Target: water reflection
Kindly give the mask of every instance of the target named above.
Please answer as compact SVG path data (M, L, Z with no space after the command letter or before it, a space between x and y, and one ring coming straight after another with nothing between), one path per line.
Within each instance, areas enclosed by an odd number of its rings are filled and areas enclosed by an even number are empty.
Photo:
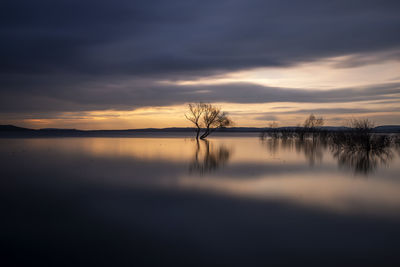
M396 150L398 155L400 156L400 135L396 135L393 139L393 141L395 149Z
M318 163L322 162L323 158L324 150L326 149L327 145L323 140L315 139L295 139L294 142L295 148L298 154L299 153L303 153L307 161L310 166L314 166L317 162ZM286 142L287 144L287 140L282 142L282 143L284 147Z
M196 140L193 159L189 165L189 173L196 172L202 174L208 173L216 170L228 162L231 154L231 150L226 147L227 146L221 145L218 146L207 140Z
M388 165L393 158L393 154L390 147L384 147L370 150L361 148L355 149L351 149L347 147L332 147L332 151L333 155L337 160L340 167L350 169L356 174L360 174L367 175L375 171L379 166L383 166Z
M335 158L336 158L340 167L349 168L353 170L355 174L360 174L367 175L375 171L379 165L387 165L392 160L393 156L392 148L395 144L395 137L388 135L379 135L356 131L352 131L348 132L341 132L331 136L331 149Z
M308 140L264 140L261 144L256 137L223 137L197 143L191 139L174 138L69 138L0 140L0 195L6 204L2 212L1 239L6 255L21 255L10 258L19 266L31 265L43 259L49 259L48 266L60 261L65 265L116 266L139 265L154 266L175 265L192 266L257 266L278 265L285 259L288 266L310 266L309 262L316 259L317 267L328 260L335 266L368 266L372 262L377 266L400 266L399 229L400 211L400 158L393 151L393 160L388 168L376 168L372 176L380 179L356 179L347 171L338 171L337 162L329 145ZM359 161L366 162L377 155L377 150L373 149ZM188 166L196 174L188 175ZM313 168L308 167L310 161L315 163ZM272 158L269 149L276 155Z
M296 150L299 152L305 153L304 154L310 166L314 166L317 162L318 163L322 162L323 156L323 151L325 148L321 143L313 140L297 140L296 143Z
M281 149L289 151L295 151L299 154L303 154L309 165L311 167L322 162L324 154L330 153L337 162L339 167L352 170L356 174L368 175L376 170L379 166L386 166L393 160L393 147L399 151L399 146L395 138L392 142L386 141L387 137L378 136L372 139L373 142L371 146L362 146L354 145L350 146L335 142L334 142L327 138L302 139L296 138L261 138L262 143L274 157Z
M296 153L304 155L308 163L311 167L318 163L322 162L324 152L327 146L327 144L318 140L300 139L290 138L284 139L280 139L273 138L269 139L262 139L262 143L266 146L271 155L276 156L278 152L282 149L290 151L296 151Z

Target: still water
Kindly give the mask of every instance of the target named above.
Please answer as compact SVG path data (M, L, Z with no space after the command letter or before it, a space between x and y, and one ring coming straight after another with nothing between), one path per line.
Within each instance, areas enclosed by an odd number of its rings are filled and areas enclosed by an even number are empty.
M223 265L232 266L264 266L268 264L311 265L395 265L400 263L400 149L392 147L379 154L362 151L336 151L327 145L310 141L261 139L255 137L228 137L214 137L207 141L197 141L184 137L146 138L62 138L0 139L2 220L1 225L1 242L4 259L16 266L37 264L59 266L97 265L118 266L148 265L165 266L174 265L197 266Z

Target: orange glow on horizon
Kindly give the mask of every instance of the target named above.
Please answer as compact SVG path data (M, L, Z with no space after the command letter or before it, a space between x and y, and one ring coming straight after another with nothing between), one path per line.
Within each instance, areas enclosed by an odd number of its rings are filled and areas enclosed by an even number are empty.
M144 108L128 111L118 111L112 110L62 113L56 118L32 118L20 120L9 120L4 123L9 124L14 124L22 127L35 128L70 128L86 130L95 129L129 129L152 128L185 127L190 127L194 126L183 116L187 110L185 105L177 106ZM234 127L268 127L269 124L274 121L278 122L278 126L295 126L302 123L309 114L309 113L300 110L316 109L336 109L337 103L312 104L294 103L243 104L221 103L215 103L227 112L234 122ZM369 118L377 123L377 125L390 124L399 124L396 118L400 118L400 114L399 107L396 103L383 105L372 102L361 102L357 103L342 103L340 108L357 109L371 108L371 112L365 112L345 114L323 114L313 113L323 116L326 125L333 126L341 126L346 125L347 120L354 117Z

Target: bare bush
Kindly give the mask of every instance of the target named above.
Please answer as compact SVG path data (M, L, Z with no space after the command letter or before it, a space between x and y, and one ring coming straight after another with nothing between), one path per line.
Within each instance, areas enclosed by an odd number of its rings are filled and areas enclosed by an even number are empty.
M324 125L324 121L322 117L317 117L313 114L312 114L305 120L304 124L304 128L313 130L318 128Z

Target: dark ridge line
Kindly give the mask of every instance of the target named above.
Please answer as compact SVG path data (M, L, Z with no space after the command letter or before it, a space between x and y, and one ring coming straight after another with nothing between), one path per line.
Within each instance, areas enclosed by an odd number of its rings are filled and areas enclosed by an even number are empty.
M158 128L135 129L117 130L89 130L67 129L48 128L40 129L32 129L20 127L12 125L0 125L0 137L92 137L121 136L146 135L167 133L181 135L195 132L195 128L187 127L174 127L158 129ZM259 133L273 129L276 130L292 130L299 129L299 127L285 127L271 128L267 127L263 128L259 127L233 127L229 128L216 129L216 133ZM386 125L382 126L378 126L372 129L372 133L400 133L400 125ZM347 131L351 128L345 127L325 126L320 129L327 131Z

